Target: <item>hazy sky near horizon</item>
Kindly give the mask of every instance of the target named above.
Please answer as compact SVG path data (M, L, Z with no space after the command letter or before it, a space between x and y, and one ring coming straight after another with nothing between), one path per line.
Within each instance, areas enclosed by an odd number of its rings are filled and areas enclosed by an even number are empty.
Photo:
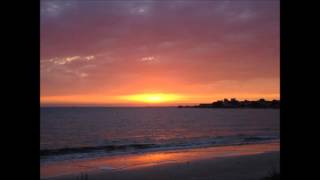
M161 94L158 96L168 96L168 102L162 102L166 104L209 102L218 99L235 97L240 99L271 98L279 98L279 76L280 72L279 41L279 0L246 0L228 1L224 0L200 1L193 0L165 1L150 0L142 1L97 1L81 0L75 1L41 0L41 103L46 104L82 104L139 104L132 96L144 94Z

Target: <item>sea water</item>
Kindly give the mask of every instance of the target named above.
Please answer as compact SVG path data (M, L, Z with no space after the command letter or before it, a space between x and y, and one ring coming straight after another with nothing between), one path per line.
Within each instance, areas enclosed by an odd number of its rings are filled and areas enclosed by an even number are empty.
M40 158L42 163L74 159L89 158L119 154L136 153L161 150L190 148L197 147L220 146L244 144L264 143L272 141L279 141L280 115L280 109L223 109L187 108L165 107L149 107L145 108L139 107L118 108L114 107L41 107L40 127Z

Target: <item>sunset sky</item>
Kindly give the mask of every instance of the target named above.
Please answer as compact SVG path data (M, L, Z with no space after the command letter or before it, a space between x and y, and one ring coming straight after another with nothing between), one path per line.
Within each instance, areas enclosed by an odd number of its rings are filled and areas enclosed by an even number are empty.
M41 0L41 105L95 105L100 104L113 106L168 105L208 103L219 99L235 97L240 100L261 98L270 99L279 99L279 76L280 72L279 45L279 0L248 0L226 1L222 0L202 1L183 0L177 1L142 0L138 1L96 1L82 0L75 1Z

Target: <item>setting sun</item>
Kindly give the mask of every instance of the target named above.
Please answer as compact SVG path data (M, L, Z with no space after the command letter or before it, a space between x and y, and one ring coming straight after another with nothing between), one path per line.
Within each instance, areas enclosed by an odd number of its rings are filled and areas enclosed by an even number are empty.
M121 97L121 99L123 99L134 102L152 103L159 103L175 101L181 98L180 96L172 94L164 94L161 93L157 94L139 94L124 96Z

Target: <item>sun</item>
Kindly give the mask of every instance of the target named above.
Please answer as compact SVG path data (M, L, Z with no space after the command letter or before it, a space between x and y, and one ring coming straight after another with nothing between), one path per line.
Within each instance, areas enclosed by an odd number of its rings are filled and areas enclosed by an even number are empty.
M160 100L160 103L162 99L161 96L149 96L151 97L146 97L144 100L148 102L159 102Z
M176 101L176 100L180 99L180 96L173 94L155 93L157 94L148 93L144 93L142 94L136 94L132 95L122 96L122 100L123 99L127 100L131 102L135 102L152 103L160 103Z

